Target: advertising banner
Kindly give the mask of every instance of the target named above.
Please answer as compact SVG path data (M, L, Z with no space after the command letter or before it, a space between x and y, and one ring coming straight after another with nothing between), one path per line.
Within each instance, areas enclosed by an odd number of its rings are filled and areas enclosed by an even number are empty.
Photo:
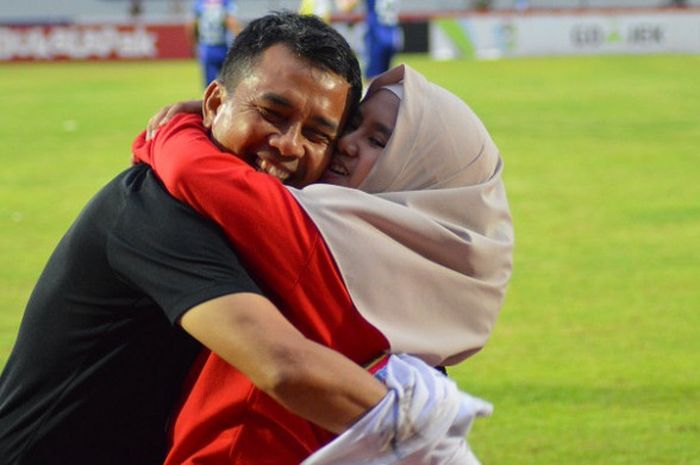
M632 14L539 14L481 15L439 20L432 23L431 36L431 53L437 58L449 58L459 56L487 59L513 56L556 55L629 54L662 53L700 53L700 12L666 12L630 13Z
M13 26L0 26L0 61L86 60L163 59L188 58L192 56L192 49L183 26L179 24L155 24L133 25L109 24L83 24L79 25Z

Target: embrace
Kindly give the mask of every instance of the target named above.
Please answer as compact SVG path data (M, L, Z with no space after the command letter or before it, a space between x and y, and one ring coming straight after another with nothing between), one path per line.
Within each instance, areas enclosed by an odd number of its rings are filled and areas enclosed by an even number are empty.
M272 464L478 464L465 439L474 418L490 412L490 405L463 392L437 368L457 364L481 349L491 333L511 274L513 231L502 179L503 161L483 123L463 101L404 65L376 77L361 103L361 71L352 50L338 33L315 17L276 12L251 22L235 39L218 78L208 86L195 112L169 110L165 123L160 116L133 144L133 166L118 175L93 197L57 246L30 296L15 346L0 379L0 463L9 465Z

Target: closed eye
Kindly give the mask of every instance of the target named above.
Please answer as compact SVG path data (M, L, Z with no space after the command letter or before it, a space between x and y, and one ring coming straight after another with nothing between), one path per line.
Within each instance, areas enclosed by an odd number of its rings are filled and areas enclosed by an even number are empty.
M304 131L304 136L310 141L317 144L322 144L327 145L331 143L333 136L329 134L324 133L314 129L311 129Z
M370 137L368 138L371 145L382 148L385 148L386 144L386 143L383 139L379 139L375 137Z
M372 126L371 134L369 137L370 143L376 146L383 148L385 147L392 134L392 129L381 123L375 122Z
M259 107L258 110L262 117L268 121L274 124L280 123L284 121L284 115L268 107Z

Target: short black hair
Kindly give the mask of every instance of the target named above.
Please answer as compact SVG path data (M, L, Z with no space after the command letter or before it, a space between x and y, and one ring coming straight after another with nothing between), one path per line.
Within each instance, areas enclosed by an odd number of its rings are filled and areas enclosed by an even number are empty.
M273 45L284 44L297 56L317 68L334 73L344 78L351 86L350 105L353 112L359 103L362 92L362 81L359 62L347 41L333 28L314 16L301 15L288 11L270 13L251 22L237 36L229 50L218 78L223 84L227 91L232 93L243 78L250 73L264 51Z

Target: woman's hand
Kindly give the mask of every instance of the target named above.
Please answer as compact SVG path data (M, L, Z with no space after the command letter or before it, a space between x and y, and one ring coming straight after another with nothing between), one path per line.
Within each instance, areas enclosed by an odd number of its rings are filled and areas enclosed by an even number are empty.
M184 101L169 105L167 105L162 108L153 116L149 119L146 130L146 140L151 140L155 135L160 126L165 124L174 116L179 113L191 113L202 114L202 100L193 100L189 101Z

